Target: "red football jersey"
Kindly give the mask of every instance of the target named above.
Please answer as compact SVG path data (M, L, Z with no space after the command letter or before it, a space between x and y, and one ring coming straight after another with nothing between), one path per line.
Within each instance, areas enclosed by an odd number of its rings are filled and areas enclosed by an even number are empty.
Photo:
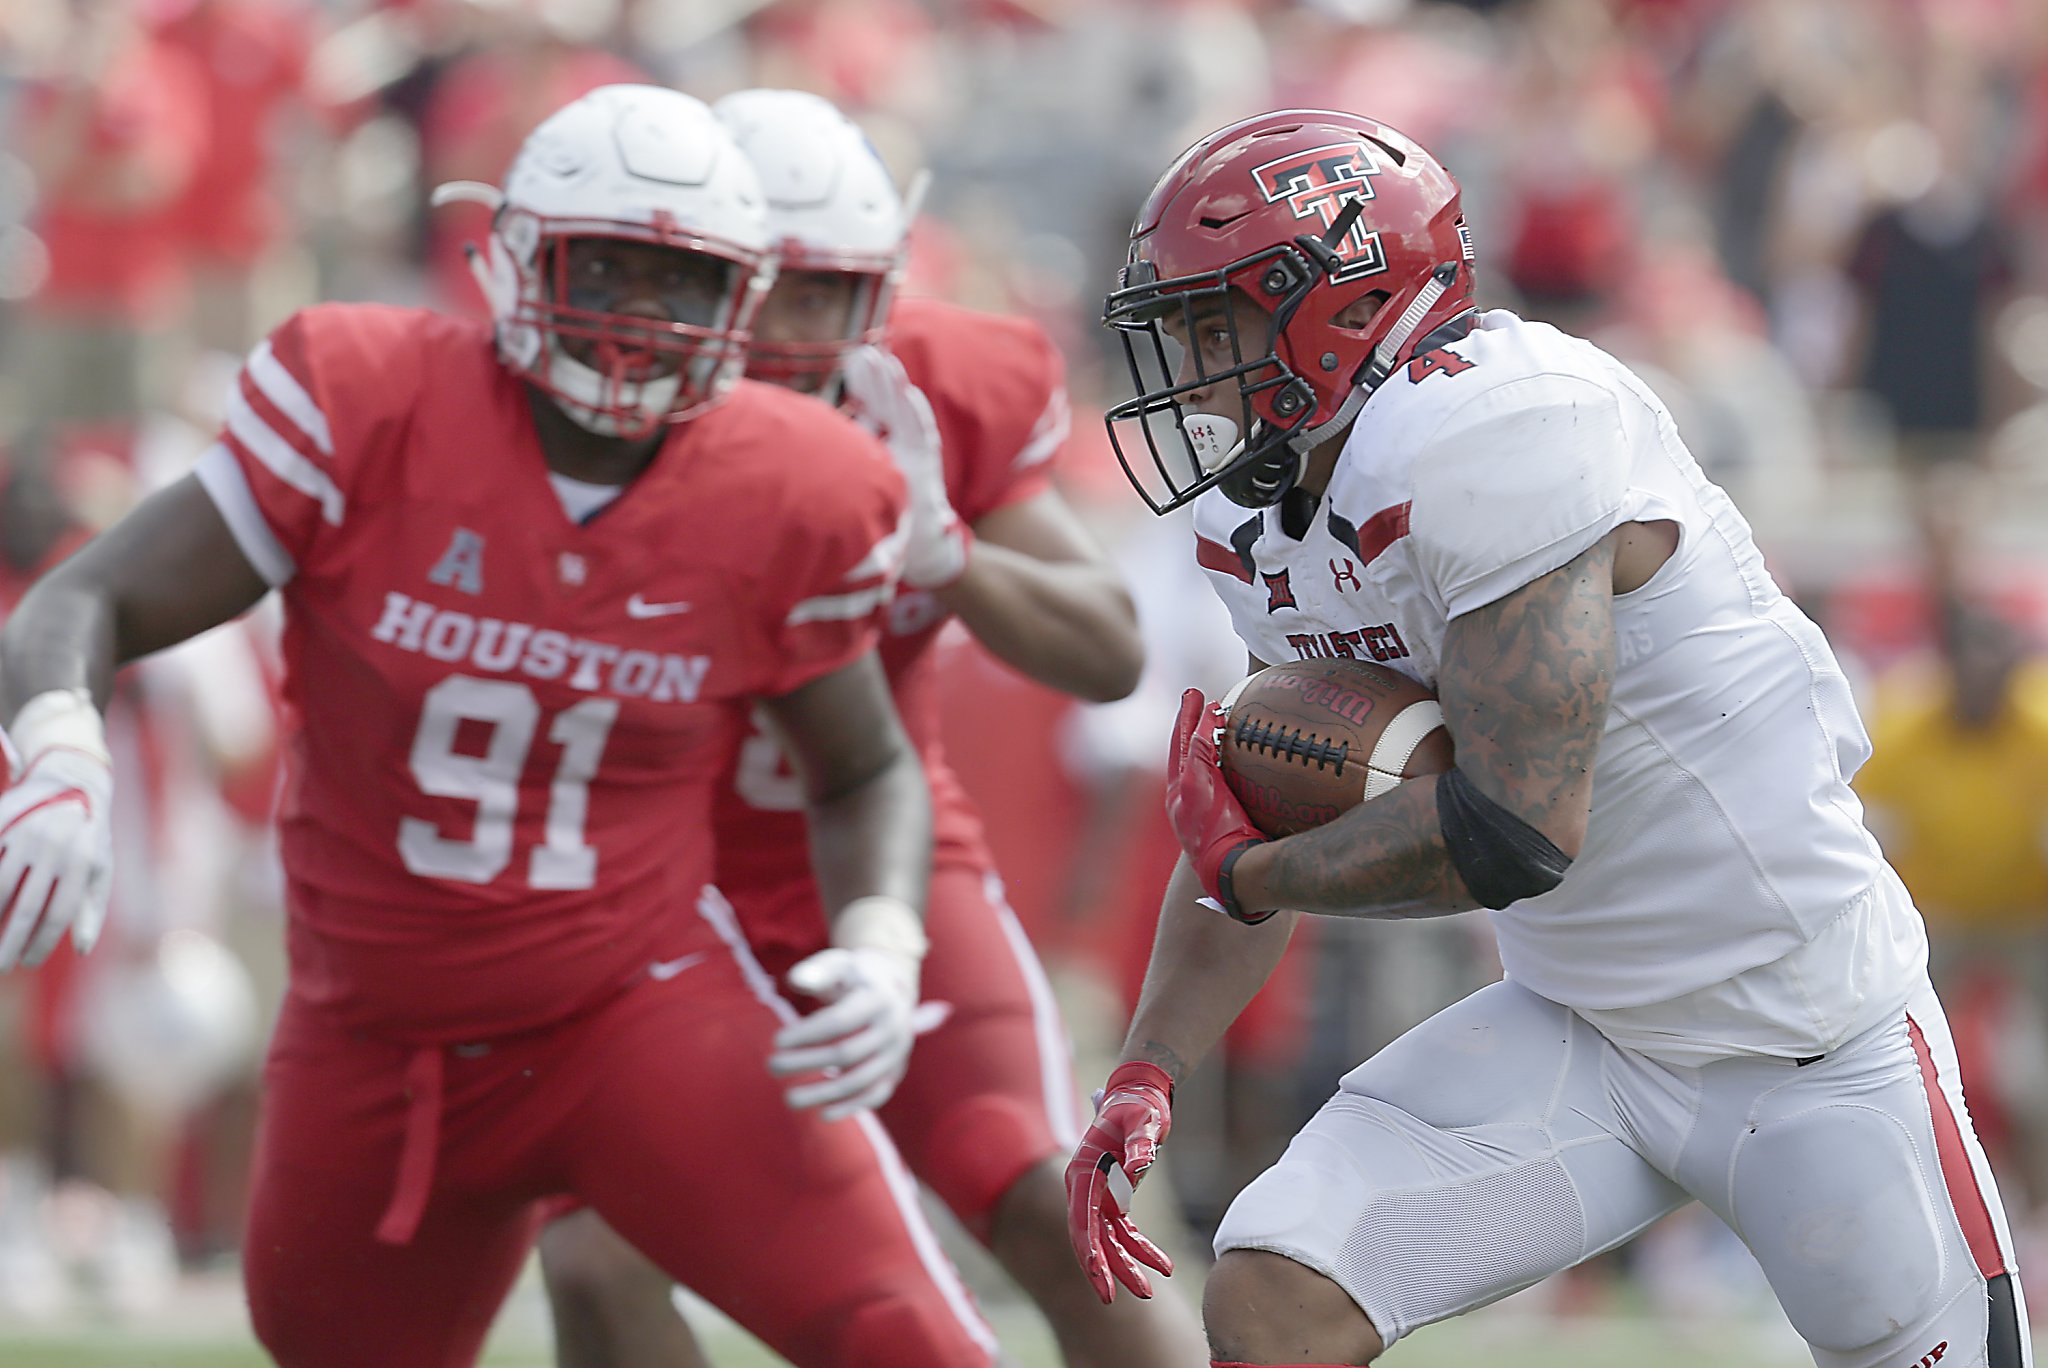
M1063 360L1045 331L1025 320L988 315L933 300L905 299L893 307L888 344L931 405L941 437L948 495L958 515L971 525L997 509L1043 493L1070 426ZM756 943L802 944L817 938L822 922L815 885L809 875L800 785L773 737L757 725L738 753L735 771L717 806L718 879ZM933 644L949 616L931 593L899 586L889 607L881 652L906 730L922 755L933 793L937 863L986 866L990 862L977 814L945 761L940 741Z
M725 404L674 429L652 464L611 503L581 525L570 519L549 479L523 383L498 364L487 327L423 311L334 304L299 313L253 352L231 397L225 433L198 471L252 564L284 592L289 768L281 819L295 992L364 1028L418 1041L469 1041L535 1027L577 1010L649 965L709 936L692 909L712 866L709 806L754 697L784 693L870 650L894 571L904 487L881 445L823 405L767 386L744 384Z

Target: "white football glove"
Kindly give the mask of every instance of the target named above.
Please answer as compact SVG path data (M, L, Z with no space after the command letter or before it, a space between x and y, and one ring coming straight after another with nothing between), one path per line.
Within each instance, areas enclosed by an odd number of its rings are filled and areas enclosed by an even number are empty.
M916 1031L920 971L927 944L917 912L898 900L876 896L854 900L833 920L833 946L802 960L788 972L790 986L825 1002L824 1007L788 1025L778 1033L768 1067L776 1077L822 1073L824 1077L790 1087L785 1095L792 1108L823 1107L827 1121L882 1106L905 1073Z
M860 421L884 441L907 484L910 498L910 532L902 581L914 589L940 589L958 580L965 571L971 534L951 505L946 490L942 445L933 411L927 398L909 379L898 358L876 347L865 346L853 350L845 359L842 371L843 385Z
M0 900L0 972L38 965L53 951L68 929L78 953L90 952L104 925L112 870L111 813L113 777L100 716L86 690L49 690L30 699L16 717L11 737L23 760L13 782L0 795Z

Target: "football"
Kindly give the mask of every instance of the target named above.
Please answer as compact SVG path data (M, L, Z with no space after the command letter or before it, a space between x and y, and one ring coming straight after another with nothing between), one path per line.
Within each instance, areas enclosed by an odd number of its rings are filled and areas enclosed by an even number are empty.
M1453 748L1437 700L1426 688L1398 672L1366 661L1332 658L1274 664L1243 680L1221 701L1226 720L1218 755L1226 780L1255 825L1270 837L1289 835L1324 824L1367 798L1378 796L1407 779L1450 769Z

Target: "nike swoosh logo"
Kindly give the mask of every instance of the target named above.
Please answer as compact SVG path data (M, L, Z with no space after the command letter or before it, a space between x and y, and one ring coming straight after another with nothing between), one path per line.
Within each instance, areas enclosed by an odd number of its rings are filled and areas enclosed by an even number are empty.
M692 605L687 601L656 603L647 602L640 594L636 593L629 598L626 605L628 616L634 619L649 619L674 615L689 611Z
M671 960L654 962L649 965L648 975L655 980L665 982L673 979L689 968L703 960L708 952L698 952Z

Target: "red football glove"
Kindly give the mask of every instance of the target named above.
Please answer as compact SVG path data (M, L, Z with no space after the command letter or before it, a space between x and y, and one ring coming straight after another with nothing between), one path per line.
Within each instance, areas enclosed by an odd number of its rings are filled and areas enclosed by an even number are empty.
M1272 917L1274 909L1248 914L1236 900L1231 877L1236 860L1248 849L1268 839L1253 824L1226 783L1218 761L1217 736L1225 722L1221 707L1207 702L1199 689L1185 691L1175 728L1169 760L1166 805L1170 822L1206 894L1232 919L1252 925Z
M1173 1262L1135 1228L1126 1213L1131 1192L1152 1163L1170 1128L1171 1078L1155 1065L1131 1060L1111 1073L1095 1115L1064 1175L1069 1203L1069 1234L1075 1253L1102 1303L1109 1304L1115 1297L1115 1279L1137 1296L1148 1299L1153 1293L1140 1263L1170 1277Z

